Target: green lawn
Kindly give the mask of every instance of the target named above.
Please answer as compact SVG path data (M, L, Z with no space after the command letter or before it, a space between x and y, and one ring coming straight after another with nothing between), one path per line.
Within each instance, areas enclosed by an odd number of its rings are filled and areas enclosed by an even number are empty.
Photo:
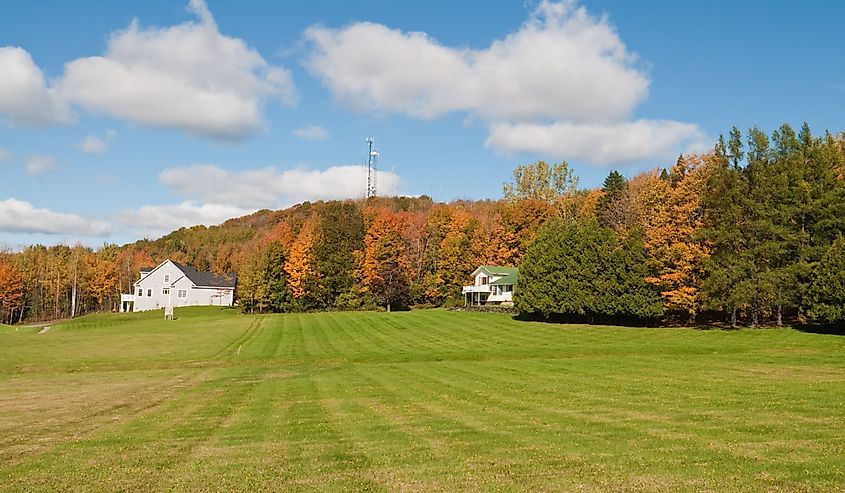
M161 313L93 316L54 326L47 334L0 329L0 491L231 491L452 490L612 491L845 491L845 337L803 333L788 329L742 330L643 329L555 325L513 321L506 315L462 313L434 310L399 313L337 313L246 316L229 309L177 310L178 321L164 322Z

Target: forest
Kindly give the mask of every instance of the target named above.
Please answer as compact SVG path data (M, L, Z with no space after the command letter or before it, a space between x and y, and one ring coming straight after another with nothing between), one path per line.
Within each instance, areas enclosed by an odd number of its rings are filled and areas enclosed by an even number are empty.
M156 240L144 239L122 246L30 246L18 252L0 252L0 323L64 319L96 311L115 311L121 293L129 293L140 269L170 258L201 270L238 273L237 301L244 312L401 309L414 306L454 306L463 303L459 290L479 264L520 266L520 280L515 291L515 306L523 316L536 318L676 324L779 325L786 323L837 323L845 320L845 135L827 132L815 137L806 123L798 132L786 124L769 134L756 127L743 132L735 127L707 154L680 156L675 163L629 177L611 170L600 189L583 189L567 163L536 162L517 167L501 199L436 203L428 197L378 197L366 200L306 202L284 210L264 210L214 226L182 228Z

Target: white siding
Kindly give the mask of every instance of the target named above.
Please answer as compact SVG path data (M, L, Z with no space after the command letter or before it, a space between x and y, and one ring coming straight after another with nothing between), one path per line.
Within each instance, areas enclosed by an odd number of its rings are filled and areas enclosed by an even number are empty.
M234 290L231 288L223 288L201 287L195 286L186 276L175 283L173 289L173 300L174 306L231 306L233 303L233 294ZM178 296L180 290L185 290L186 298L180 298Z
M475 276L474 286L481 286L488 285L493 282L505 276L499 275L489 275L483 271Z
M166 261L153 271L140 280L135 285L135 299L133 311L144 311L162 308L170 302L171 296L175 298L175 294L170 286L171 283L178 278L183 276L182 272L170 261ZM171 289L170 294L163 294L162 291L165 287ZM164 283L164 277L169 276L169 283ZM138 288L143 290L142 296L138 296ZM148 291L152 291L152 296L148 296Z
M234 289L228 288L198 287L187 277L171 261L166 261L151 273L135 284L135 294L133 311L143 311L159 309L169 305L176 307L183 306L232 306ZM184 290L186 297L179 298L180 290ZM143 291L142 296L137 295L139 289ZM162 294L165 289L169 290L169 294ZM164 282L165 276L168 276L168 283ZM151 290L152 296L146 294Z

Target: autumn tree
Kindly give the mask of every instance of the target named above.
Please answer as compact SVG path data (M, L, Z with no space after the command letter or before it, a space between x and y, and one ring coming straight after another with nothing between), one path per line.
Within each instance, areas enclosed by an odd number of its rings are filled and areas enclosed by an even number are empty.
M404 271L398 262L388 262L380 264L376 276L369 287L377 302L384 307L389 313L395 307L404 305L408 297L409 291L408 283Z
M93 298L97 301L97 305L100 310L105 309L107 301L113 301L118 292L118 267L116 259L103 258L92 255L87 264L90 274L88 281L88 288Z
M370 287L379 277L379 272L383 265L390 264L401 265L405 248L403 237L405 227L402 216L389 210L383 209L374 213L364 239L364 255L362 269L363 280L366 286Z
M11 324L15 322L15 314L20 320L22 312L24 297L24 286L23 277L16 267L9 261L2 261L0 264L0 322Z
M316 226L312 220L303 225L292 246L290 253L284 264L284 270L287 276L287 282L292 298L304 308L310 308L314 303L311 295L319 279L318 274L314 266L313 250L315 242L315 232Z
M701 289L705 261L709 255L709 249L700 237L700 231L704 227L703 200L707 185L710 156L692 156L680 157L664 180L655 173L631 181L631 188L637 190L635 203L645 231L645 244L653 275L646 279L660 290L667 311L686 313L691 321L702 309L704 302ZM649 184L642 187L641 180Z
M504 197L509 200L520 199L534 199L554 203L559 197L573 193L577 190L578 180L566 162L558 163L551 165L542 160L534 163L517 166L513 172L513 182L503 184L503 191Z
M480 263L478 258L472 254L474 250L472 241L475 236L475 232L479 226L478 221L463 209L453 211L448 231L441 242L439 263L436 275L441 284L438 287L443 298L457 300L460 293L460 287L469 280L469 275Z
M452 208L444 204L433 207L426 219L424 235L426 239L426 250L424 254L423 269L420 279L412 285L412 292L416 293L414 300L418 303L441 304L445 295L445 282L441 273L442 261L441 263L443 242L449 232L452 219Z
M517 266L535 238L540 227L555 214L554 206L542 200L529 198L516 201L506 201L500 205L499 210L494 219L489 241L485 243L489 249L491 258L491 263L504 266Z

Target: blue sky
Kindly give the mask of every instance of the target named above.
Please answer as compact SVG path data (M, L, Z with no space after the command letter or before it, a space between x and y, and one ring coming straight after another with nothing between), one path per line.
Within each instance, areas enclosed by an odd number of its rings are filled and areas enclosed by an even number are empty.
M769 131L786 121L796 126L807 120L815 131L841 131L845 92L841 2L629 2L625 1L545 2L327 2L115 1L41 2L0 2L0 247L15 248L34 242L124 243L144 236L155 237L183 225L210 224L261 208L281 208L302 200L359 196L363 193L362 158L365 137L374 137L381 152L381 193L428 194L438 200L498 198L515 165L536 160L569 161L586 187L598 186L611 168L629 174L672 163L679 152L705 149L734 123L743 129L756 124Z

